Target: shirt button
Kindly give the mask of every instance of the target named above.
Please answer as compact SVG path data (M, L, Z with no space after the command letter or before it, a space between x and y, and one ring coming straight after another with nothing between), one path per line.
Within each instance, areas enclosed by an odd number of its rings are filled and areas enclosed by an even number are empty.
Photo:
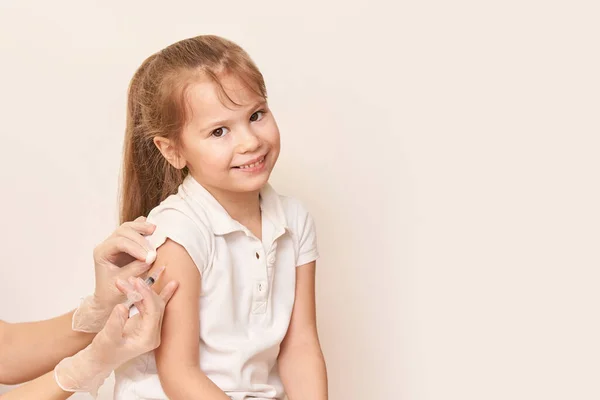
M267 286L266 282L258 282L257 285L257 289L259 293L262 293L266 291L267 290Z
M260 256L258 252L255 253L256 259L260 259Z

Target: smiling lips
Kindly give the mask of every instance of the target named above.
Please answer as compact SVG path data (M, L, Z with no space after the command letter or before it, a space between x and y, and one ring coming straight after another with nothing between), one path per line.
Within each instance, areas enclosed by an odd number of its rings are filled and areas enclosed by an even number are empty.
M257 159L254 160L250 163L235 167L233 167L237 169L250 171L255 170L262 167L264 163L266 156L265 154Z

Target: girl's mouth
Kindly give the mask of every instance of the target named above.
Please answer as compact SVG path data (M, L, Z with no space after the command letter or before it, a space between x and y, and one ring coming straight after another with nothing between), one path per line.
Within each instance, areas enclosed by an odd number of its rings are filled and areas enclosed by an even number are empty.
M256 160L250 163L235 167L234 168L242 171L249 172L254 172L260 170L264 167L264 163L266 158L266 155L262 156Z

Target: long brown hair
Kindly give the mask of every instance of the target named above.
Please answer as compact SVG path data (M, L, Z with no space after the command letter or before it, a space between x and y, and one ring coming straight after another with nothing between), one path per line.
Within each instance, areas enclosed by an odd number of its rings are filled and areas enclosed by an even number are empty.
M147 58L135 73L130 83L128 94L126 125L120 199L120 223L133 220L139 216L145 216L164 199L175 192L187 174L187 168L179 170L168 163L153 142L154 136L166 137L176 143L191 111L186 106L186 90L190 83L201 77L211 79L217 83L221 93L231 102L219 80L223 74L234 74L250 89L266 99L266 90L263 76L245 51L235 43L217 36L205 35L183 40L173 44Z

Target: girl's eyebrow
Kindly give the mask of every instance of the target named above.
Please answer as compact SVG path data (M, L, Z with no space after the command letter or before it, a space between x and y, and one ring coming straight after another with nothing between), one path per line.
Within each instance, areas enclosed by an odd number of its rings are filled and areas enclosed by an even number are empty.
M224 120L216 120L209 123L205 124L201 131L204 131L212 128L213 127L218 127L226 125L230 122L231 122L231 119L226 119ZM260 108L261 108L265 107L267 103L266 100L262 100L252 104L251 106L245 107L244 108L240 107L240 109L245 111L246 112Z

